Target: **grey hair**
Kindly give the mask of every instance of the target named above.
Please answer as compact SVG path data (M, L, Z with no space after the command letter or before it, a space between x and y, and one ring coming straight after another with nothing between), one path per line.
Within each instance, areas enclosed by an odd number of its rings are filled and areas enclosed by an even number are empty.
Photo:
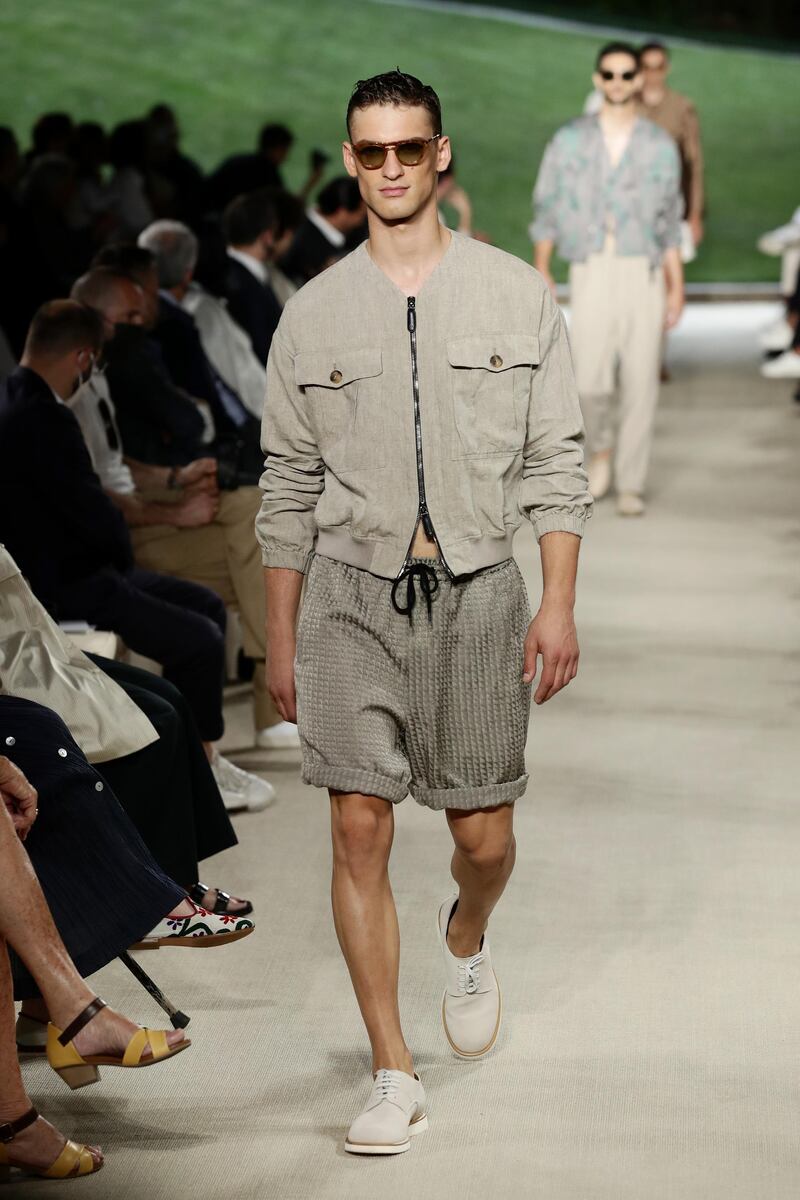
M153 222L139 235L137 242L139 246L148 250L155 256L160 286L167 289L177 286L183 282L188 272L193 270L196 264L198 255L198 241L194 233L184 224L177 221L164 219Z

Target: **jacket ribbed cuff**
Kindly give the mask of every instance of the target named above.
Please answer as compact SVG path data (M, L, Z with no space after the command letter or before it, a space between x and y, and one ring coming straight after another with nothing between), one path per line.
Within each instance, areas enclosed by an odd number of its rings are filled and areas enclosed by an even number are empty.
M306 574L310 565L313 549L306 552L293 550L285 547L274 547L270 548L262 547L262 563L264 567L290 569Z
M540 517L532 517L532 523L537 542L544 534L552 532L569 532L582 538L587 517L585 511L580 510L571 512L559 511L544 514Z

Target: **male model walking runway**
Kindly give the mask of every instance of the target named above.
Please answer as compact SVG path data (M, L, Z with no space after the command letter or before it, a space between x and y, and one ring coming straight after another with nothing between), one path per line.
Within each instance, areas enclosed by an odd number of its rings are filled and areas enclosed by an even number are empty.
M575 676L579 654L572 614L579 539L591 502L581 464L581 418L562 319L540 275L520 260L442 227L437 214L437 174L451 159L437 95L399 70L358 83L349 103L344 159L368 206L369 242L307 284L286 306L270 355L263 432L266 465L258 530L266 572L269 688L284 719L299 721L305 781L330 790L332 817L334 922L372 1047L374 1079L367 1106L348 1131L346 1150L356 1153L397 1154L426 1126L426 1099L402 1031L398 1006L399 931L388 875L394 805L410 792L420 804L445 812L455 845L451 868L458 890L442 904L438 919L446 982L441 1018L451 1048L468 1059L487 1053L497 1038L502 1007L485 928L514 866L513 804L526 790L524 747L537 654L544 660L535 700L546 702ZM512 538L523 516L531 520L540 542L544 581L542 605L532 623L523 581L512 555ZM295 641L296 616L305 572L309 584Z
M662 331L677 324L683 305L683 270L680 255L680 164L675 142L661 128L637 115L636 96L642 84L637 50L624 43L610 43L598 53L593 81L604 97L600 116L582 116L559 129L545 151L534 191L535 218L530 229L535 246L534 263L551 283L550 260L555 245L570 262L571 342L591 457L588 464L589 488L598 499L611 487L613 438L610 405L616 367L619 362L621 412L614 466L618 512L627 517L645 513L644 493L658 393Z

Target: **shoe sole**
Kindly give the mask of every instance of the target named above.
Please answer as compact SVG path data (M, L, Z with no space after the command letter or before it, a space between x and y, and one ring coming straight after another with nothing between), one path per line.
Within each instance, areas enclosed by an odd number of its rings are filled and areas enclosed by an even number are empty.
M213 935L203 935L194 937L169 937L149 939L145 939L132 945L129 949L135 950L156 949L171 947L178 948L209 948L239 940L254 932L255 926L246 929Z
M502 997L496 975L492 972L498 991L498 1013L497 1022L491 1038L484 1048L474 1051L465 1051L454 1042L448 1030L445 1011L446 1000L448 994L446 990L443 995L441 1011L443 1028L448 1042L455 1055L465 1059L473 1059L481 1057L488 1053L494 1046L499 1035L502 1019Z
M484 1048L476 1051L465 1051L457 1046L451 1038L447 1025L445 1011L445 1006L448 993L446 989L443 994L441 1009L442 1024L448 1043L455 1054L461 1058L472 1059L480 1057L488 1053L493 1047L499 1034L502 1018L502 996L496 974L493 969L493 975L497 989L499 1002L497 1022L492 1037ZM443 950L445 942L441 930L441 906L436 919L437 935Z
M426 1131L428 1127L428 1116L424 1114L417 1118L409 1125L408 1136L405 1142L392 1144L358 1144L345 1141L345 1149L347 1153L366 1155L390 1155L403 1153L410 1149L410 1138Z

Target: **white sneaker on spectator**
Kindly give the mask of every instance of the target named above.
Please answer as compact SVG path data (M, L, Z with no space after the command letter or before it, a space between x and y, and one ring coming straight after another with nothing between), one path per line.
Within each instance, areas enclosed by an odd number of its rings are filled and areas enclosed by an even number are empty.
M274 725L256 731L256 746L262 749L300 748L300 742L297 725L286 721L282 721Z
M399 1070L379 1069L376 1074L369 1099L365 1108L349 1128L344 1148L348 1153L384 1155L403 1153L410 1148L410 1137L427 1130L426 1101L425 1092L417 1075L411 1076Z
M211 765L212 772L219 788L227 811L260 811L272 804L276 796L276 791L272 784L256 775L238 767L215 750Z
M800 353L792 349L788 349L777 357L766 362L761 366L760 370L762 377L773 379L800 378Z
M762 253L779 256L796 246L800 246L800 207L794 213L791 219L787 224L765 233L757 241L758 248Z
M758 338L760 347L766 351L783 351L790 348L796 331L783 316L761 331Z

